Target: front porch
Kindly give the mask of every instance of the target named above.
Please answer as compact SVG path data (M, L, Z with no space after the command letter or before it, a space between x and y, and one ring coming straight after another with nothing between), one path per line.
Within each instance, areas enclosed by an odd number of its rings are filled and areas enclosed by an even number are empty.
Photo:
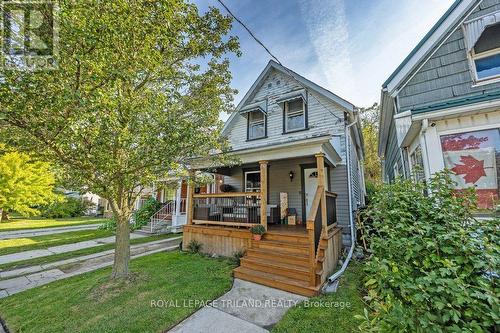
M221 168L216 171L226 176L223 183L232 185L232 189L239 191L213 194L195 194L192 187L188 187L187 224L184 228L184 250L193 239L202 244L202 252L232 257L237 252L245 251L245 255L241 260L241 266L235 269L235 277L303 295L310 296L317 294L321 286L336 267L342 246L341 230L337 223L337 194L330 191L330 173L337 161L325 160L325 154L319 153L314 155L282 160L262 160L255 164L249 163L233 168ZM261 241L253 241L249 229L258 224L263 225L267 231ZM258 178L247 175L258 173Z

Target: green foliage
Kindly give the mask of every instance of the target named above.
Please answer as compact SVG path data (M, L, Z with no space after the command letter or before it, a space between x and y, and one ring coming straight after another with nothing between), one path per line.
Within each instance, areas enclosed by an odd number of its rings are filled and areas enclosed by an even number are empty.
M377 192L369 209L368 216L373 220L370 243L373 254L366 266L367 279L364 284L368 289L367 299L372 311L365 314L364 331L389 332L485 332L494 330L494 326L500 324L500 315L498 278L500 254L499 220L476 220L470 215L475 206L475 195L472 190L458 196L453 189L453 183L447 171L435 175L430 181L427 188L421 183L399 180L394 184L384 186Z
M237 266L241 265L240 264L241 258L245 256L246 252L243 248L242 250L234 251L232 258L231 256L231 261Z
M133 229L138 229L143 226L148 224L152 215L158 211L162 206L160 202L153 198L148 198L150 199L146 200L141 208L134 212L133 216L134 220L134 224Z
M209 158L210 151L228 151L227 141L221 135L223 124L219 117L220 113L232 111L234 90L230 85L232 78L228 59L230 54L239 54L239 43L235 37L229 36L233 20L212 6L203 12L188 0L114 1L76 1L58 0L58 33L60 42L58 46L57 70L41 71L11 70L0 73L0 99L1 103L0 132L6 142L28 151L35 152L60 167L65 187L95 193L108 201L117 219L117 246L114 276L126 275L128 221L132 213L133 204L144 188L159 179L166 178L172 172L185 170L190 157ZM214 163L224 162L225 154L210 157ZM0 63L4 62L5 53L0 53Z
M26 216L34 215L40 212L35 207L39 205L47 204L58 199L58 196L53 191L55 180L54 176L48 163L33 160L29 155L17 152L9 152L0 156L0 209L7 211L14 211Z
M265 234L266 230L263 225L259 225L261 224L257 225L256 225L251 228L250 231L253 234L261 235Z
M98 229L101 230L116 231L117 223L115 218L111 218L104 223L99 226Z
M196 240L191 240L188 244L188 248L189 252L194 253L198 253L200 252L202 248L202 244Z
M60 218L79 217L84 215L94 204L88 201L70 197L68 197L61 200L57 201L49 205L45 206L41 209L41 216L48 218Z
M377 102L373 106L366 108L360 108L359 111L361 119L363 139L364 143L364 168L366 180L375 184L380 184L382 172L380 159L378 155L378 129L379 115L380 111Z

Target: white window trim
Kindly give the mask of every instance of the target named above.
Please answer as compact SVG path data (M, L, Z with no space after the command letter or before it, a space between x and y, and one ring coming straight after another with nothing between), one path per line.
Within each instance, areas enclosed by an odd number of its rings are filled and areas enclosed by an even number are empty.
M297 111L290 113L289 112L289 103L297 100L293 100L285 102L285 133L292 133L296 131L300 131L306 129L306 117L305 106L305 102L303 98L299 98L302 102L302 111ZM288 119L289 115L300 115L298 114L303 114L303 126L300 128L298 128L290 130L288 128Z
M263 119L261 120L251 120L252 116L253 113L258 112L262 112L257 110L256 110L254 111L248 112L248 129L247 127L248 135L248 140L254 140L264 138L266 137L266 123L267 119L266 118L266 114L262 113L263 115ZM263 136L253 137L251 137L250 134L251 133L250 129L252 125L258 125L261 124L264 126Z
M255 173L260 175L260 171L245 171L244 178L245 193L246 192L260 192L260 188L259 186L258 191L253 191L257 188L247 188L247 175L250 174L255 174ZM251 189L255 189L253 190L249 190Z
M474 83L473 87L498 82L500 82L500 74L495 75L490 77L480 78L478 76L475 60L484 58L495 55L500 54L500 47L492 50L487 51L476 54L473 48L468 54L469 63L474 80L475 85Z

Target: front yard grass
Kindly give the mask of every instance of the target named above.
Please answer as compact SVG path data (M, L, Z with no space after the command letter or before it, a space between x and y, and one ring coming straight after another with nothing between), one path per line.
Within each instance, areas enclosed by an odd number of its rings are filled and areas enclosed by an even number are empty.
M234 267L228 260L210 258L180 252L156 253L133 260L130 265L134 279L129 282L110 282L109 277L111 268L103 269L64 280L58 281L5 298L0 301L0 315L11 332L55 333L60 332L164 332L201 307L188 302L213 300L229 290L232 284L231 272ZM161 306L162 299L166 307L151 307L152 301Z
M82 230L78 231L73 231L62 233L31 237L25 237L13 239L0 240L0 255L2 255L24 251L43 249L53 246L63 245L73 243L111 236L114 234L110 231L104 230Z
M272 330L273 333L315 332L359 332L358 326L361 322L353 317L356 315L363 315L364 303L362 297L363 275L362 268L362 264L352 261L341 279L339 288L336 293L318 296L310 299L308 303L304 302L289 310L278 324ZM331 307L326 307L328 303Z
M17 218L15 217L7 221L2 221L0 224L0 232L5 231L9 231L27 229L32 229L47 228L69 226L88 224L103 223L109 221L109 219L100 218L92 217L78 217L72 218L52 219L48 219L39 217L31 218Z
M39 265L58 261L80 256L82 256L96 253L109 250L114 249L115 245L114 243L93 247L62 253L20 261L10 263L2 264L0 266L0 270L4 271L27 267L35 265ZM169 238L178 237L182 237L182 234L165 234L161 235L148 236L142 238L130 239L130 245L141 244Z

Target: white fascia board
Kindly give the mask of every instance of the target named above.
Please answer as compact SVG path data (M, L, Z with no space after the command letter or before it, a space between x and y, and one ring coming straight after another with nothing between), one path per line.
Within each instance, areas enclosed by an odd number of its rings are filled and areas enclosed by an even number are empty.
M401 85L404 81L408 82L411 77L407 79L408 75L412 72L416 72L419 70L414 71L420 62L422 67L425 63L421 60L431 57L438 49L440 45L436 45L448 31L450 27L456 24L464 14L471 9L471 5L477 0L463 0L453 11L424 43L413 55L391 80L387 84L387 89L394 98L402 87ZM453 31L456 30L465 19L464 17ZM477 2L478 7L481 1ZM434 52L430 51L434 48Z
M500 100L495 100L486 102L469 105L462 106L449 108L448 109L440 110L413 115L412 118L414 121L426 119L433 120L448 118L454 118L461 114L468 113L474 113L494 111L500 109Z
M382 90L381 93L380 111L379 130L379 137L378 154L380 158L384 158L384 154L387 143L390 124L390 122L394 112L394 105L393 100L386 90Z

